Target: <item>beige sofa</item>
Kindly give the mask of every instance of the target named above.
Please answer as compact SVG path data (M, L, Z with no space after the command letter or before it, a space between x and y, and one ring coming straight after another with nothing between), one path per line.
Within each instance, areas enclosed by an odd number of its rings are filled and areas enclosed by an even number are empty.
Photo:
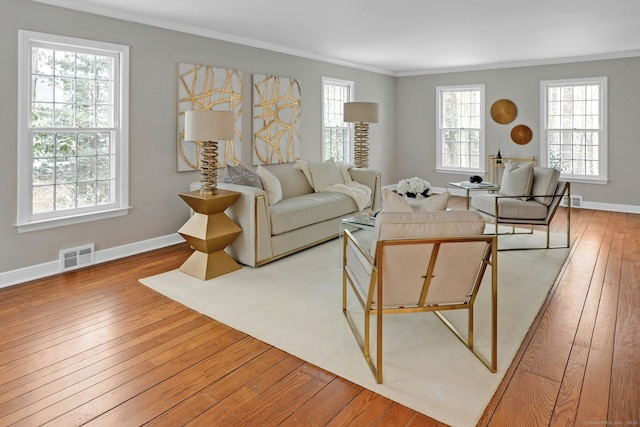
M278 180L282 190L282 200L270 206L267 191L259 188L229 183L218 183L218 188L240 192L241 196L233 205L226 210L226 214L242 228L242 233L225 249L237 262L250 266L259 266L298 251L334 238L338 236L341 218L360 211L351 196L337 192L325 191L316 192L302 171L293 167L285 166L270 171ZM366 210L377 209L380 199L381 175L377 170L353 168L347 171L353 180L372 189L372 194Z

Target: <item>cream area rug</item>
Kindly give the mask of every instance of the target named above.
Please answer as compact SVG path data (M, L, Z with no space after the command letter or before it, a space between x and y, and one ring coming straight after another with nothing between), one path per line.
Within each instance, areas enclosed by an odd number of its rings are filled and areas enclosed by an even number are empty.
M342 277L339 261L339 241L337 239L257 268L246 267L223 276L206 281L199 280L176 270L141 279L141 283L197 311L311 363L422 413L453 426L474 426L492 397L557 276L568 253L568 249L499 252L499 277L498 372L493 374L459 341L433 313L389 315L384 319L384 384L377 384L342 312ZM488 269L476 303L475 345L489 359L489 305L490 273ZM544 245L544 234L500 237L501 246L527 244L535 241ZM466 311L444 313L461 331L466 331ZM362 310L351 293L349 312L362 326ZM361 240L367 239L369 232L362 229L354 234Z

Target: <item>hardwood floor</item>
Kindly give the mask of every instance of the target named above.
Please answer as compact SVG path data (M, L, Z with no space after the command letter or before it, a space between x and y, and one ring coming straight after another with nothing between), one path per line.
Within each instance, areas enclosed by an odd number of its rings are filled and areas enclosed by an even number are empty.
M138 283L139 278L177 268L192 251L183 244L0 290L0 426L73 425L230 425L439 426L438 421L416 412L186 308ZM569 257L506 376L478 424L482 426L558 426L603 424L638 425L640 418L640 215L575 209L572 213L573 244ZM562 229L563 214L553 226ZM461 403L452 403L452 412Z

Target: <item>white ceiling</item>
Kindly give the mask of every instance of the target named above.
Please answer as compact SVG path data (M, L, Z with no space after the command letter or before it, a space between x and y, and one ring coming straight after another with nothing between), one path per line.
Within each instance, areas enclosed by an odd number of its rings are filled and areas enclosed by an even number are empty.
M320 1L298 0L180 0L35 0L41 2L268 49L394 75L406 75L539 64L640 55L640 0L538 0L530 1L506 0L327 0Z

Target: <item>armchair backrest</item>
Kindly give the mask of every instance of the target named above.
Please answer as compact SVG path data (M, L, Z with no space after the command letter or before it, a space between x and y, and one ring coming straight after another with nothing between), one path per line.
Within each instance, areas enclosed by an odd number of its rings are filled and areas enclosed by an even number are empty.
M565 181L559 181L557 185L556 189L554 193L555 197L553 197L551 202L548 206L546 221L549 222L555 213L557 209L561 203L565 194L570 196L569 191L570 186L569 182Z
M450 212L380 213L377 218L374 238L375 250L375 264L377 268L377 277L373 277L369 293L376 300L377 286L382 284L382 299L384 308L395 307L421 307L437 304L468 304L475 293L484 272L492 250L492 236L484 236L485 220L475 211L451 211Z

